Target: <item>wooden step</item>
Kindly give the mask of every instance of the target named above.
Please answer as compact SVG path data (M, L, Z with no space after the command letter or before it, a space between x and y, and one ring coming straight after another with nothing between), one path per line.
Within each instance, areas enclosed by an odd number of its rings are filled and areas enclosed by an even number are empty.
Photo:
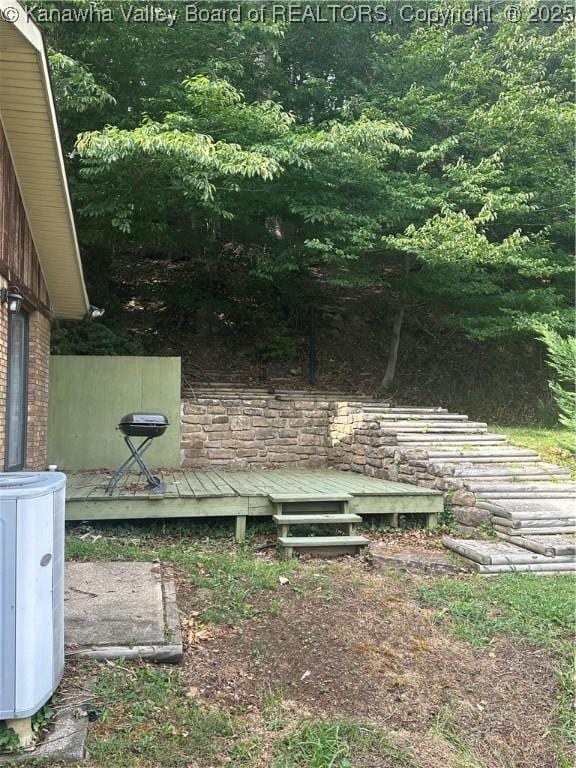
M369 540L365 537L356 535L348 536L341 536L293 537L289 536L283 537L278 537L279 546L292 548L309 547L356 546L361 547L369 545Z
M309 525L332 524L344 523L349 524L362 522L361 516L352 513L346 514L342 514L336 513L332 514L328 513L324 514L307 514L280 515L273 515L273 520L280 525Z
M326 502L342 502L351 500L354 496L346 493L338 494L328 491L324 493L313 493L309 494L305 493L293 494L269 494L268 497L272 502L277 504Z

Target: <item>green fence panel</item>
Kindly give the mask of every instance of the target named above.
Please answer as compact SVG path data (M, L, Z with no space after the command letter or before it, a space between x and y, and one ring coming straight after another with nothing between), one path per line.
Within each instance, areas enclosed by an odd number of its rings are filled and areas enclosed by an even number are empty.
M153 467L179 467L181 463L180 438L180 392L181 380L180 357L90 356L52 356L50 360L50 385L48 439L48 462L65 470L114 468L130 455L120 433L116 428L120 418L126 413L139 411L158 412L167 415L170 425L164 435L156 439L146 454L146 461Z

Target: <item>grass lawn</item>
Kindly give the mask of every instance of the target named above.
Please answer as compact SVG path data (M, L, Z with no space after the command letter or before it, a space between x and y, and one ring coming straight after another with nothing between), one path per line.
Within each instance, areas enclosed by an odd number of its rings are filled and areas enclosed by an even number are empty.
M101 664L89 662L71 664L67 675L75 680L95 678L92 705L100 717L90 724L88 768L450 768L553 768L572 765L568 753L573 737L567 646L574 629L572 578L562 575L542 579L530 574L484 579L477 576L435 577L374 570L367 560L278 562L275 553L262 547L267 537L259 535L240 547L214 529L186 523L150 530L150 524L139 527L103 526L96 540L68 535L68 558L163 560L172 563L177 573L178 593L186 651L184 662L178 667L131 662Z
M576 441L571 431L565 428L546 428L527 426L520 427L516 426L498 426L491 428L496 432L507 434L512 444L538 451L544 461L555 463L568 468L572 472L572 477L576 479Z

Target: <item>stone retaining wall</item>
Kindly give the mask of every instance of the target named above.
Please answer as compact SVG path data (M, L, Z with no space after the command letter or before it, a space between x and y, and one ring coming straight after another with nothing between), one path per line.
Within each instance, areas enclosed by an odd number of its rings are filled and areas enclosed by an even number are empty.
M184 467L244 469L295 467L304 468L332 468L447 491L451 484L432 472L419 447L407 448L398 444L395 434L383 431L379 417L365 408L365 402L334 399L319 399L287 394L275 395L254 395L249 393L221 394L200 394L182 401L182 462ZM470 502L467 498L457 501L466 507L466 523L473 525ZM418 462L421 452L423 461Z
M182 400L182 442L183 466L200 468L214 466L242 469L277 466L282 467L294 466L316 468L328 466L330 453L329 426L334 406L334 401L277 395L259 396L240 393L236 395L201 396Z

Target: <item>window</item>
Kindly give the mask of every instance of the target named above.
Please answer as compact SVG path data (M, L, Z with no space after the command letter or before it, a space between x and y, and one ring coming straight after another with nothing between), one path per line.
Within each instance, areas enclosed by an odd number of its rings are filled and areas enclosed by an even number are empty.
M24 469L26 458L27 387L28 375L28 315L23 311L9 313L8 334L8 370L6 436L6 454L5 467L7 471L15 471Z

